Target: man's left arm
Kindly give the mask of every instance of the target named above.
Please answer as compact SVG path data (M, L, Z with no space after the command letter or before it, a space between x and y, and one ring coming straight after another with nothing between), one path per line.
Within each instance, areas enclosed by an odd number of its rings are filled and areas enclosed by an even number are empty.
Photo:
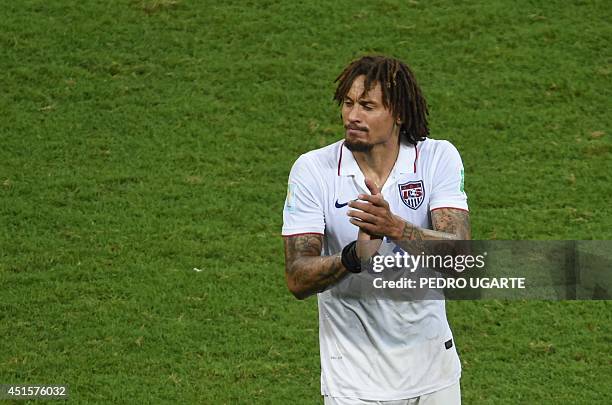
M405 222L400 239L407 240L471 240L471 230L469 212L466 210L455 208L440 208L431 211L431 218L433 230L419 228L408 222L404 221Z
M350 202L349 206L355 210L349 211L350 221L368 234L378 236L385 236L397 242L406 241L452 240L469 240L471 236L470 224L468 211L456 208L440 208L431 211L432 229L421 228L392 213L388 203L380 193L373 195L359 195L359 201Z

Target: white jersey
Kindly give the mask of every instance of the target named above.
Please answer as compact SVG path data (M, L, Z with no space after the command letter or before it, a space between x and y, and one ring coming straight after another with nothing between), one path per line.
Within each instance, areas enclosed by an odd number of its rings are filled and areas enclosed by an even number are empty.
M461 367L446 317L444 300L405 301L377 296L359 296L360 274L351 274L318 295L321 363L321 390L323 395L359 398L369 400L394 400L415 397L442 389L456 383L460 379ZM358 228L349 222L347 203L362 193L369 193L364 181L364 176L351 152L340 141L326 147L306 153L296 161L290 173L287 199L284 210L283 237L313 232L324 235L323 255L337 254L346 245L357 238ZM382 189L382 193L392 212L419 227L431 229L430 211L447 207L467 210L467 197L463 190L463 166L459 154L452 144L446 141L427 139L415 146L402 143L396 163Z

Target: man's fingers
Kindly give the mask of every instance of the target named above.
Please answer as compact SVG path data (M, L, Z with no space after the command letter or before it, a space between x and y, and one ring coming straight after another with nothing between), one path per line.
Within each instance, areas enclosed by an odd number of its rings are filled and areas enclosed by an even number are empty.
M376 215L381 214L378 212L381 208L373 204L368 202L352 201L349 203L349 207L355 209L359 210Z
M358 218L359 220L374 224L375 222L376 224L377 217L374 215L365 212L353 210L349 210L347 213L350 217L354 218Z
M358 207L354 204L364 204L359 202L360 201L365 201L370 203L373 205L380 207L387 207L388 203L384 199L381 194L375 195L360 194L358 197L358 200L354 200L350 202L349 201L349 206L357 208ZM363 208L358 208L361 209Z
M373 225L369 223L358 220L359 219L350 218L349 220L353 225L357 226L361 229L367 233L374 234L373 230L375 229L375 225Z

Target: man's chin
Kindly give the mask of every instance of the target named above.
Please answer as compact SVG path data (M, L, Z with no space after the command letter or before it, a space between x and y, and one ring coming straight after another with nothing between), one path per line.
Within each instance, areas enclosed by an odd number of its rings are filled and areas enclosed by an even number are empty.
M345 146L352 152L367 152L371 150L373 146L374 145L364 142L358 141L354 141L346 139L344 143Z

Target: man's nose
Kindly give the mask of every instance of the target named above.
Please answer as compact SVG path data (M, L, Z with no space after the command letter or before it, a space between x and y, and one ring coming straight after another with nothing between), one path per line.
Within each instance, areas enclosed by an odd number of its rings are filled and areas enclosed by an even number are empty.
M351 122L360 122L360 114L358 106L354 105L349 110L347 116L348 121Z

